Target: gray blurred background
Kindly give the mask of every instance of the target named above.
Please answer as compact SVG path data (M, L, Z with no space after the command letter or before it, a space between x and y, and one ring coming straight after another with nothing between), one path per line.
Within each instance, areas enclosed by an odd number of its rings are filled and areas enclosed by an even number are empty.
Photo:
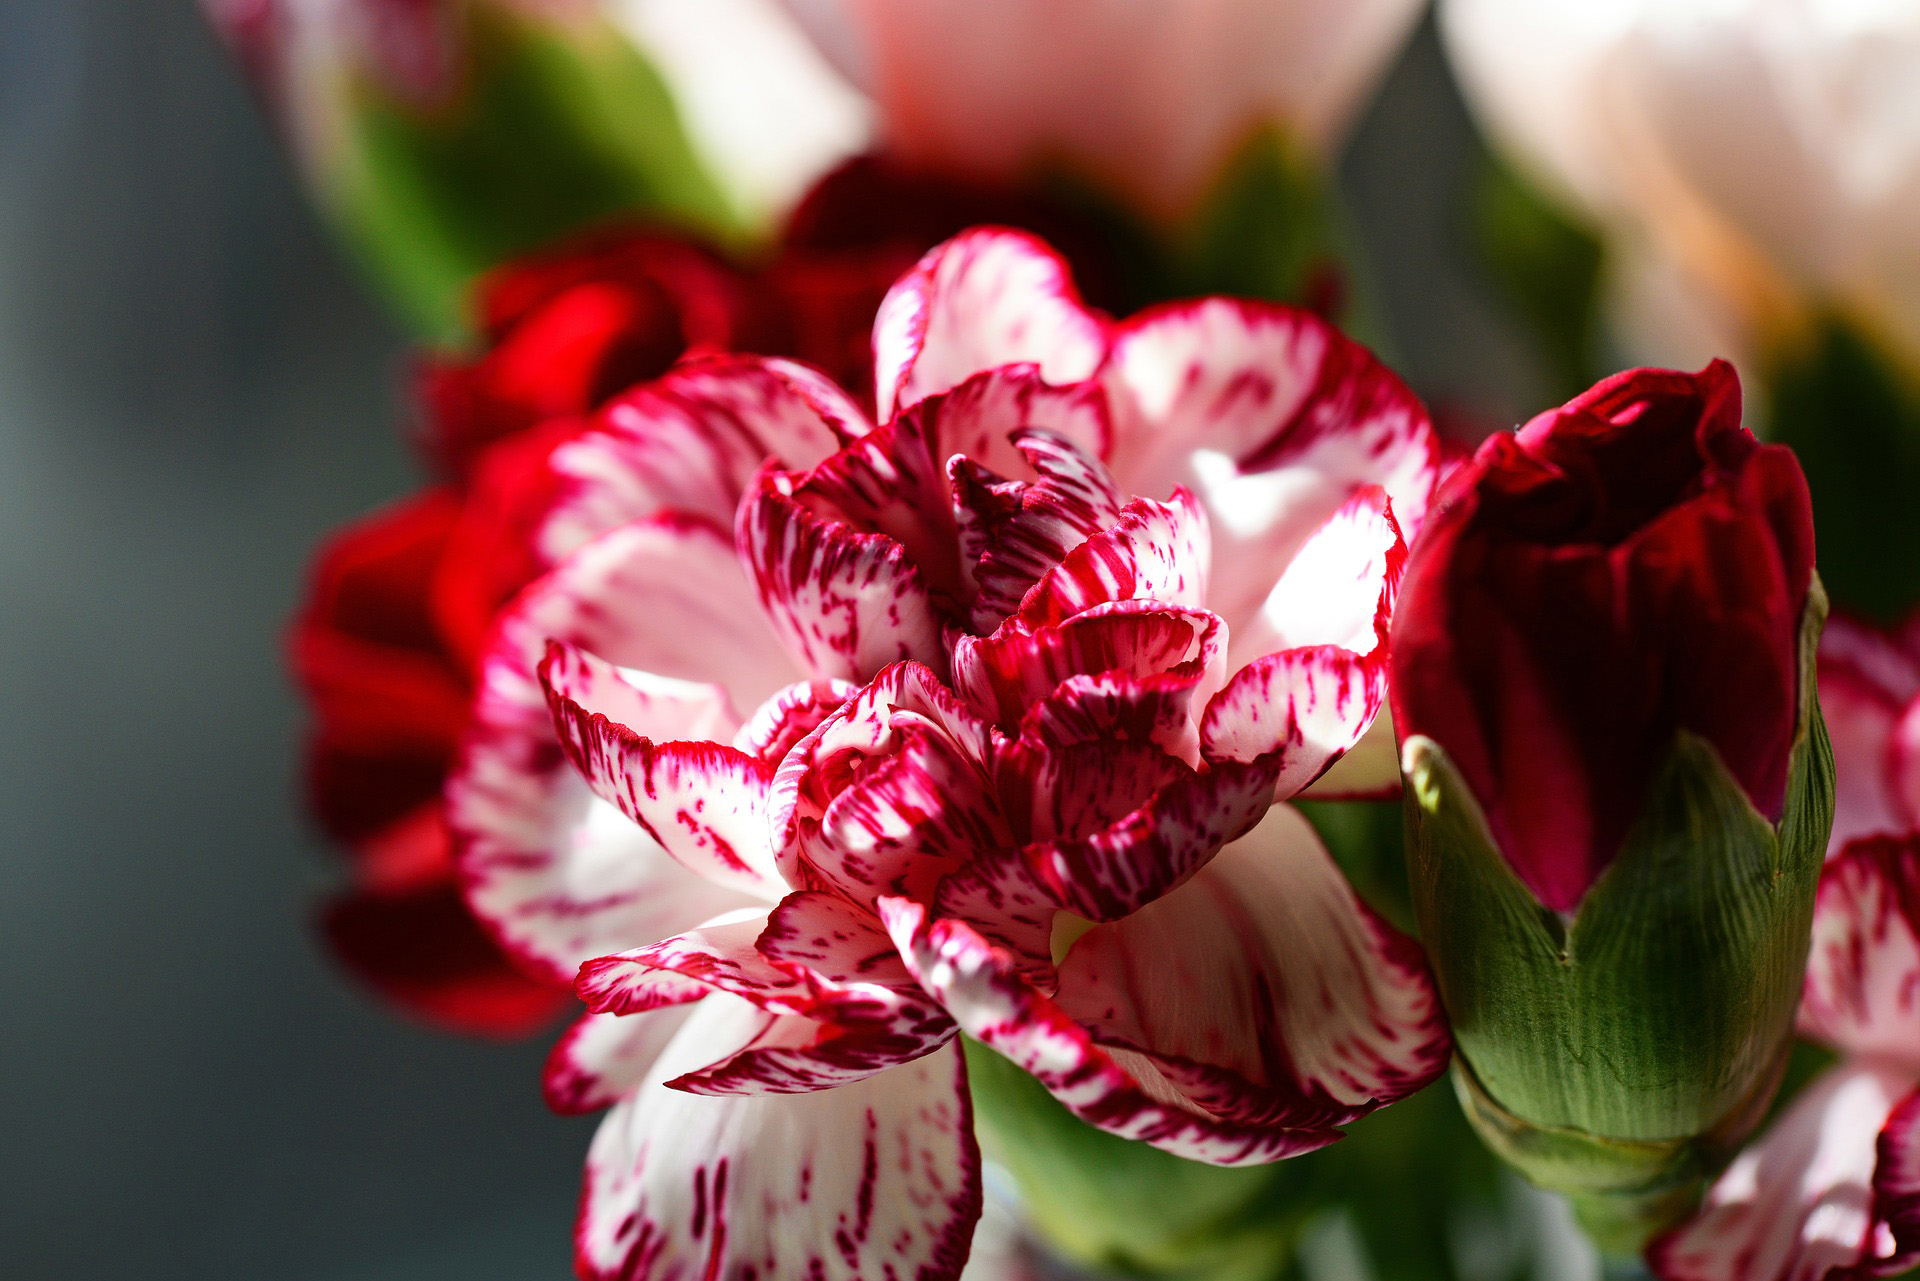
M401 335L361 292L306 210L267 130L188 0L0 0L0 977L0 1277L362 1281L566 1277L575 1182L592 1123L548 1116L536 1089L544 1046L467 1043L402 1023L331 970L308 930L330 863L295 808L295 749L301 720L278 650L309 550L328 527L402 493L414 475L399 438ZM1473 278L1457 227L1475 145L1429 29L1422 30L1361 127L1342 173L1395 364L1434 401L1506 415L1528 408L1517 348Z

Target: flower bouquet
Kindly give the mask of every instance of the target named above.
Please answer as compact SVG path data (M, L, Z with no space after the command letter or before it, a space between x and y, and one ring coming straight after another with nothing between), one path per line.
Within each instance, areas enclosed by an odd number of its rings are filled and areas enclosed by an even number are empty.
M587 1281L985 1281L1041 1277L1486 1279L1647 1274L1673 1281L1806 1281L1895 1275L1920 1261L1920 631L1920 209L1920 18L1905 4L1441 2L1436 24L1490 140L1470 211L1485 280L1530 356L1531 414L1449 402L1437 416L1392 368L1375 294L1337 192L1337 147L1420 13L1414 0L206 0L342 241L422 339L412 383L424 486L319 549L288 648L312 717L306 757L312 812L344 857L321 930L343 967L398 1010L452 1034L553 1040L542 1089L557 1112L605 1112L588 1154L572 1260Z

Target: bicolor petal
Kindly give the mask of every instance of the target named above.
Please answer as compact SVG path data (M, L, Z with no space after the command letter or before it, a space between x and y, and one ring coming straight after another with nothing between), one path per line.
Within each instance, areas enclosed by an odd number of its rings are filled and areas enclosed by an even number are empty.
M1188 1159L1229 1166L1264 1163L1316 1149L1339 1138L1336 1131L1278 1129L1223 1120L1189 1100L1142 1056L1108 1051L1095 1037L1021 976L1017 959L956 919L929 921L922 905L891 898L881 900L880 911L909 966L968 1034L1030 1073L1081 1120L1121 1137L1143 1141Z
M745 894L774 899L787 888L776 868L766 826L767 800L774 769L758 756L712 741L673 741L657 743L566 696L550 679L546 684L556 734L567 755L598 798L616 807L680 864L711 882ZM558 661L575 663L564 648L555 645L541 671L544 680Z
M589 544L520 596L499 622L483 665L481 686L460 766L448 787L448 814L470 906L525 963L567 982L584 960L659 938L740 904L740 896L681 868L640 828L595 797L564 757L536 670L552 638L667 680L642 729L667 741L695 732L725 734L736 706L754 706L796 673L771 634L758 626L753 596L724 535L707 524L664 517L618 529ZM721 678L717 687L691 682L707 673Z
M1647 1253L1648 1264L1662 1281L1825 1281L1829 1278L1891 1275L1912 1264L1877 1211L1874 1187L1881 1131L1914 1083L1912 1077L1865 1063L1834 1068L1803 1092L1714 1182L1696 1216L1654 1241Z
M1061 385L1090 377L1107 349L1104 322L1082 305L1065 263L1046 244L1023 232L985 228L966 232L931 250L886 296L875 323L876 391L883 420L924 398L958 385L974 373L1010 364L1034 364L1047 381Z
M1212 299L1151 310L1119 325L1101 379L1108 389L1116 436L1111 466L1125 491L1160 498L1180 486L1190 491L1209 515L1213 537L1213 578L1208 605L1236 631L1251 619L1301 545L1362 487L1383 487L1409 540L1417 533L1438 481L1441 450L1426 410L1401 381L1364 350L1312 313L1275 305Z
M1122 920L1087 931L1061 963L1056 1002L1106 1045L1144 1055L1171 1081L1215 1115L1256 1123L1316 1127L1343 1124L1425 1087L1445 1072L1452 1042L1420 947L1381 920L1358 898L1300 813L1282 804L1272 808L1254 830L1228 846L1184 885Z
M716 995L701 1002L640 1089L608 1113L591 1147L576 1239L577 1268L589 1281L661 1281L673 1277L811 1276L826 1281L863 1281L888 1275L925 1281L952 1281L960 1272L981 1203L980 1169L963 1064L957 1045L850 1085L797 1097L695 1097L664 1084L742 1048L763 1030L766 1016L744 1002Z
M1877 1058L1910 1066L1920 1075L1920 836L1872 837L1855 840L1830 859L1823 870L1814 913L1813 936L1799 1018L1800 1032L1850 1055Z

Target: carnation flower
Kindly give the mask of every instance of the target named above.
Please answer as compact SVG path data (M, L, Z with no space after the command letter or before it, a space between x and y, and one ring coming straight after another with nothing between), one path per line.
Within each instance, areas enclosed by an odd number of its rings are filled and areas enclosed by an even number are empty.
M1385 698L1384 641L1406 543L1434 489L1439 449L1420 404L1367 354L1309 313L1217 299L1157 309L1117 325L1081 305L1057 256L1022 233L980 230L935 249L891 291L875 325L877 429L857 401L802 365L742 357L683 363L564 447L571 486L542 519L576 547L502 613L481 664L481 691L449 801L471 905L523 963L578 980L592 1011L555 1049L547 1093L565 1111L614 1105L591 1151L577 1247L583 1275L647 1277L700 1267L723 1274L956 1275L979 1207L978 1168L958 1032L1010 1057L1091 1125L1220 1165L1274 1160L1325 1145L1343 1124L1426 1085L1444 1066L1450 1045L1420 952L1360 903L1299 814L1284 804L1362 739Z
M437 353L420 361L421 449L442 479L416 496L342 530L319 552L290 644L294 669L316 717L307 755L310 805L327 834L351 852L355 889L325 910L324 927L335 952L358 974L407 1009L454 1029L521 1035L549 1021L569 998L564 985L522 973L477 928L455 888L439 796L472 700L477 658L500 607L602 525L567 501L578 485L572 441L618 422L649 421L654 392L629 405L621 393L664 372L682 357L745 349L799 355L870 398L872 317L891 283L931 245L975 220L999 216L1055 228L1097 281L1114 276L1087 229L1055 209L1006 192L907 175L880 160L857 160L824 180L796 210L779 254L754 270L731 264L695 241L650 230L605 229L505 266L485 279L474 300L481 345L472 354ZM723 523L763 455L756 443L702 487L663 456L635 466L614 516L699 508Z

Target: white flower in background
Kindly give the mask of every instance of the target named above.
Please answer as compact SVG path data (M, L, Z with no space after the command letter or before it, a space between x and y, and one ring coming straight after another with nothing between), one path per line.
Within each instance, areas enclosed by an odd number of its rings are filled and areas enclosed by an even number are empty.
M828 56L877 101L884 143L907 159L971 176L1006 179L1053 164L1110 187L1159 217L1189 212L1241 142L1262 125L1272 125L1312 152L1323 153L1335 144L1421 10L1419 0L1033 0L783 0Z
M869 104L812 47L774 0L612 0L611 15L648 53L671 90L693 142L733 200L757 222L786 212L820 174L867 147L871 129Z
M1627 325L1677 357L1694 356L1657 328L1677 320L1695 334L1729 320L1759 354L1812 307L1837 307L1913 362L1920 363L1920 6L1909 0L1597 0L1550 4L1532 0L1444 0L1441 27L1467 95L1496 143L1534 178L1602 225L1619 262L1615 285Z

